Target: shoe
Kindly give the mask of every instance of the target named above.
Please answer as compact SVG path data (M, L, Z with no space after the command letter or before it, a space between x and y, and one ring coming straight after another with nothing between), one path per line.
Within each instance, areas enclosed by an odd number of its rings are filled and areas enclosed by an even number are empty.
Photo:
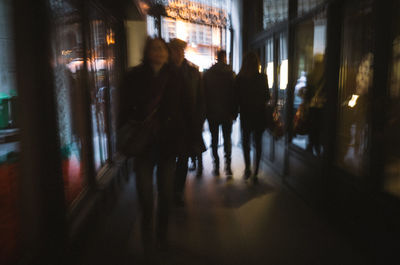
M254 184L258 184L259 182L257 175L254 175L253 178L253 182Z
M246 169L244 173L244 179L246 180L250 178L251 174L251 170L250 169Z
M198 168L197 173L196 171L196 176L197 178L201 178L203 173L203 168Z
M219 169L218 168L214 168L212 172L213 176L219 176L220 174Z
M232 176L233 174L233 173L230 166L227 166L225 170L225 174L228 176Z

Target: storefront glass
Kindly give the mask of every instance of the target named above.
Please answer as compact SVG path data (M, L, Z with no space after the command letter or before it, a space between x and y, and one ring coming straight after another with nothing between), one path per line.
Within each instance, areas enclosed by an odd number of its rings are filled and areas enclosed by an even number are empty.
M107 17L102 11L95 6L91 6L89 15L90 21L90 32L88 42L88 66L91 106L94 162L95 169L98 173L100 169L110 161L115 150L115 135L113 135L116 124L116 109L111 108L116 106L116 98L115 91L119 81L119 77L118 73L120 69L117 66L118 44L116 36L116 25L111 17Z
M276 24L280 22L282 22L288 19L288 0L263 0L263 29L267 29Z
M274 49L273 40L272 38L267 40L265 47L265 64L264 69L266 76L267 74L268 82L268 86L271 98L274 98L273 88L274 84Z
M17 105L17 96L15 79L16 73L13 47L14 41L12 31L12 0L0 0L0 78L1 82L0 87L0 264L10 265L16 263L17 253L17 235L19 227L17 200L19 195L18 192L19 154L19 131L16 117Z
M321 155L323 151L321 144L321 133L322 113L326 100L324 93L325 77L325 67L324 62L326 43L326 25L327 27L326 13L324 12L315 17L301 23L296 26L295 33L294 71L296 82L294 89L294 98L293 109L294 113L292 143L297 146L308 151L317 156Z
M50 1L50 6L52 9L52 18L53 22L52 35L53 67L54 81L56 101L58 128L62 158L62 169L66 201L70 205L83 189L84 185L84 181L82 159L82 140L83 136L82 127L82 106L81 81L80 81L83 64L82 31L81 33L80 13L67 1Z
M384 190L399 197L400 195L400 118L399 114L400 108L400 24L399 20L393 20L392 47L391 55L392 53L388 94L389 94L388 109L385 132L385 148L386 152L385 169ZM400 3L396 1L394 10L395 10L397 17L400 16Z
M369 92L372 85L374 56L373 51L374 37L372 10L372 1L354 1L347 4L344 11L344 21L342 37L342 53L339 84L338 121L336 161L337 165L341 168L356 176L362 176L365 171L365 167L368 162L369 129L368 98Z
M277 82L278 86L277 91L278 91L277 98L277 102L276 107L280 114L282 122L284 120L284 116L286 97L286 90L288 83L288 41L287 32L283 32L279 34L278 45L279 45L278 70L278 78Z
M310 11L319 5L327 1L325 0L298 0L297 3L297 15L300 16Z

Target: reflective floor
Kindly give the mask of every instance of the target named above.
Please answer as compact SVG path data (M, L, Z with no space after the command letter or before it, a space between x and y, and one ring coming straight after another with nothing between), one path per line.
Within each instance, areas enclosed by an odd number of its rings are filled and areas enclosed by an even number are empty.
M192 172L188 179L186 190L186 207L173 209L169 238L170 248L168 252L160 253L154 257L156 264L176 265L205 264L305 264L330 264L334 265L353 264L368 264L347 240L322 221L310 208L294 195L273 185L272 173L264 168L258 185L242 180L243 167L242 156L239 148L235 146L233 158L234 179L228 181L223 174L218 178L211 176L212 165L209 151L204 154L205 169L203 178L197 180ZM110 213L98 226L86 246L85 254L81 264L93 265L98 264L147 264L144 260L141 246L134 183L132 177L119 199L117 206L110 209ZM222 158L222 148L220 150Z

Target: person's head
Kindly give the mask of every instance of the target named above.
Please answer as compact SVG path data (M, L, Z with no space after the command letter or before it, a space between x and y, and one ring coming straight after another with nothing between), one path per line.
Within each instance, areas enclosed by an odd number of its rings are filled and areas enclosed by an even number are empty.
M246 54L242 62L242 65L240 70L239 75L246 76L251 76L256 74L259 73L259 69L260 63L257 54L253 52L250 52Z
M167 63L169 55L169 51L168 47L166 43L163 39L159 38L148 38L145 45L144 50L143 63L152 65L153 66L161 67L166 63Z
M178 39L175 38L170 41L169 46L171 54L170 58L172 63L178 66L180 66L182 63L184 59L185 54L184 52L186 48L187 44L185 41Z
M226 52L225 50L220 50L219 52L218 50L217 57L217 61L220 62L227 64L225 63L227 63Z

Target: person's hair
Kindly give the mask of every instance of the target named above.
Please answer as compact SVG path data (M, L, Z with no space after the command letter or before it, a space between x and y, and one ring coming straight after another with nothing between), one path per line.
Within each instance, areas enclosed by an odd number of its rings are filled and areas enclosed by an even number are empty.
M247 76L245 77L256 75L258 72L259 74L259 68L260 62L258 57L256 53L252 52L248 52L244 57L241 68L238 75L241 76Z
M226 58L226 51L224 50L219 50L217 54L217 58L218 62L222 61L223 58Z
M142 62L145 64L149 64L150 63L149 54L150 49L153 42L157 41L161 41L165 47L168 53L169 56L170 52L170 51L168 46L164 39L160 38L154 38L148 37L145 44L143 52Z

